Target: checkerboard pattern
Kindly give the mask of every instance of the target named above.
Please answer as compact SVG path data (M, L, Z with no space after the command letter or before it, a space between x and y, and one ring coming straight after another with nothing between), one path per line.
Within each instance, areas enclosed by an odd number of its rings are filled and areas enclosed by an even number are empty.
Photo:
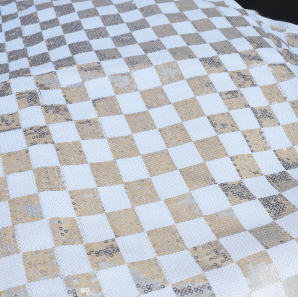
M153 297L187 296L230 297L238 296L291 297L298 295L298 32L274 26L255 12L243 9L233 0L95 0L91 1L69 0L0 0L0 296L9 297L132 297L147 294Z

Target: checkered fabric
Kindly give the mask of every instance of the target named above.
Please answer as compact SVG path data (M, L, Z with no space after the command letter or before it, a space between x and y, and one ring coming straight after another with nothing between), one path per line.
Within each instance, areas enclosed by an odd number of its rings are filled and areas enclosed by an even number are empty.
M69 0L0 0L0 297L132 297L147 294L152 297L188 296L223 297L294 297L298 294L298 31L274 26L255 12L243 9L233 0L95 0L91 1Z

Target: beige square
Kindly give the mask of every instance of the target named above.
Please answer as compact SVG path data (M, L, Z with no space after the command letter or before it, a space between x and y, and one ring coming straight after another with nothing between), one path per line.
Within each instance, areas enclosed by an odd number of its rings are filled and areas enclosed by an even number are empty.
M165 127L166 128L159 129L159 131L165 143L168 148L178 146L192 141L186 129L183 124L184 123L180 123L178 124L177 124Z
M133 138L132 135L128 135L130 136L123 136L119 137L111 138L108 139L108 143L112 153L115 159L128 158L139 156L140 154Z
M184 13L180 12L176 13L166 13L166 16L170 22L171 23L183 22L188 21L188 19Z
M56 166L57 167L44 167L38 168L33 170L37 187L38 191L38 192L49 191L59 191L66 190L66 187L64 183L60 167Z
M90 164L91 169L97 185L99 187L116 185L122 183L122 178L116 163L115 161L111 161L107 162L102 162L94 163Z
M142 91L140 91L140 93L145 104L148 109L150 109L163 106L168 105L171 103L168 98L165 92L162 87L158 87L150 89L149 89Z
M20 110L24 109L31 106L36 106L40 105L40 102L37 91L26 91L24 92L17 92L16 95L17 102Z
M108 48L110 49L96 50L95 52L97 56L100 61L105 61L115 59L121 58L122 57L118 49L116 48Z
M72 203L74 209L77 216L89 216L97 214L100 214L104 212L104 208L100 199L99 193L98 193L97 189L91 189L93 188L89 189L85 189L69 191L69 193Z
M90 63L82 65L78 65L77 68L80 76L83 82L101 77L104 77L105 75L104 71L100 63L99 62L97 63L93 62L95 63Z
M22 286L13 287L3 291L0 291L1 296L3 295L5 297L15 296L22 297L29 297L29 296L26 285L22 285ZM23 1L21 5L27 5ZM27 8L26 6L25 10Z
M292 64L293 65L297 66L298 64L298 55L294 53L287 49L282 49L282 52L281 52L286 62L288 62Z
M214 136L212 137L211 137L200 140L195 141L194 143L198 151L205 162L215 160L221 158L228 157L228 155L223 145L218 136Z
M159 7L159 6L155 4L156 5L150 5L143 7L139 9L142 14L144 18L147 17L152 16L157 14L161 14L162 12Z
M54 145L56 150L59 161L61 166L70 165L76 165L88 163L81 144L80 141L73 141L75 142L71 142L57 143Z
M173 103L174 106L182 121L186 121L204 116L204 113L196 98L190 98L192 99L187 99L177 102Z
M0 91L1 97L8 96L12 94L12 91L11 86L9 81L3 81L5 82L1 82L0 85Z
M201 58L200 60L204 67L207 73L208 74L225 72L226 70L224 65L218 56L213 56L215 57Z
M61 87L60 84L58 77L59 76L55 73L57 72L49 72L51 73L42 74L34 77L34 80L36 85L39 90L49 90L58 89Z
M12 226L0 229L0 259L11 255L16 254L20 252L17 241L15 232L15 228L12 224Z
M276 154L278 159L285 169L288 170L298 168L298 155L296 151L293 147L289 147L289 148L280 149L275 151L275 155Z
M180 69L177 63L175 62L169 62L155 66L155 68L159 76L161 83L164 85L176 82L182 80L184 80L184 78Z
M237 29L233 27L231 27L227 28L219 29L224 36L229 40L240 38L244 37L243 36Z
M247 66L249 68L260 66L265 64L261 57L259 55L255 50L248 50L240 52L240 56Z
M249 107L249 105L247 101L244 96L240 90L235 90L237 91L233 91L223 92L219 93L222 99L229 110L233 110L245 108Z
M205 163L200 163L202 164L199 164L181 169L180 172L190 190L191 191L196 189L214 184L215 184L215 181L212 176L208 168Z
M32 169L32 167L31 163L28 149L24 149L19 151L7 153L1 155L3 170L4 174L7 175L19 172L24 172L28 170Z
M215 241L210 242L190 249L191 253L195 260L197 262L204 272L210 271L225 266L234 262L231 256L228 252L220 242L219 240L215 240Z
M192 195L189 193L187 194L182 195L172 198L166 199L165 202L176 224L177 223L181 223L187 221L196 219L202 216L201 210L199 208L195 200Z
M103 117L107 116L118 115L122 114L119 104L115 96L111 96L113 97L107 97L94 100L93 99L93 104L98 116L99 117Z
M135 21L126 23L126 24L130 30L132 32L140 30L147 28L151 27L150 26L148 22L144 17L143 19L142 19Z
M291 106L293 110L297 117L298 119L298 100L294 100L296 101L290 101L289 103Z
M27 252L23 253L22 257L24 263L27 280L29 282L42 281L48 279L53 279L60 276L59 266L56 258L54 248L51 249L39 250Z
M280 192L284 192L294 187L298 186L298 181L291 176L288 172L285 171L277 173L268 175L267 174L266 178L275 189Z
M29 223L40 220L44 219L41 206L39 198L37 194L32 194L34 195L30 195L22 197L15 198L8 201L10 210L10 214L11 218L13 224L18 224Z
M53 238L54 240L55 246L83 244L83 240L79 227L75 218L70 218L64 217L62 218L52 218L49 220Z
M177 169L168 151L166 150L162 150L164 151L160 151L148 154L142 156L145 164L149 173L151 177L173 171Z
M134 209L132 208L128 208L130 209L125 209L123 210L106 213L108 219L111 227L116 237L122 236L126 236L142 232L144 231L140 221Z
M210 215L205 216L205 219L214 234L218 239L221 238L239 233L245 231L244 227L241 224L234 212L232 208L230 208Z
M142 43L139 44L143 51L147 54L163 50L167 49L166 48L162 42L159 39L155 40L149 41Z
M66 105L43 105L42 108L43 114L47 125L57 123L69 121L71 121L71 116Z
M193 92L195 96L199 96L208 94L213 93L217 92L216 91L215 87L211 80L210 80L208 76L199 76L201 77L196 77L188 79L187 80L187 81Z
M136 92L138 89L136 84L131 73L122 73L118 74L110 75L109 78L111 82L113 87L116 94L117 95L121 94L126 93Z
M205 44L206 42L201 36L199 33L192 33L188 34L181 34L181 36L185 42L188 46L194 45Z
M249 43L250 41L251 46L255 49L264 48L271 48L271 47L265 40L265 39L260 36L253 36L251 37L246 37L246 39Z
M18 113L16 112L17 113L7 114L0 114L0 133L3 132L17 129L21 128L21 125Z
M268 85L260 86L261 89L269 104L281 103L286 101L277 84L271 84L273 85Z
M147 178L149 179L143 179L126 183L124 184L126 193L133 207L137 206L158 201L160 201L160 199L152 182L151 179Z
M271 64L269 66L277 82L280 82L289 80L295 77L295 74L288 68L286 64Z
M229 71L229 74L235 84L238 88L242 88L253 87L257 86L257 84L247 69L243 69L245 70L231 71Z
M263 131L260 129L251 129L249 130L241 131L252 153L256 152L265 151L270 149L270 146L265 136Z
M263 175L261 171L252 154L241 154L243 155L239 155L231 157L231 159L239 175L242 179L252 178L256 177L261 176Z
M115 239L110 239L104 241L84 244L87 255L92 268L97 271L125 264L125 261L123 257Z
M285 291L286 295L286 296L291 296L295 297L295 295L298 290L298 274L295 275L290 277L282 281L283 287ZM296 240L297 242L297 239Z
M97 139L104 138L104 134L102 129L97 119L88 119L86 120L81 120L75 121L75 125L80 136L82 140Z
M49 143L53 144L54 142L52 138L52 135L50 131L48 126L34 126L32 127L23 129L23 132L25 136L27 144L27 146L30 146L40 144L49 144Z
M194 21L191 22L197 30L198 32L202 32L209 31L216 29L215 25L208 19L206 19L208 18Z
M234 47L230 41L226 40L227 41L222 41L213 43L211 44L212 48L216 51L218 55L222 55L226 54L237 53L237 51L235 47Z
M220 113L222 114L213 115L208 117L209 120L215 131L219 134L220 134L239 131L239 129L236 123L232 117L230 113Z
M127 115L125 115L126 120L133 134L134 133L135 133L147 131L154 129L156 129L156 126L152 117L148 110L143 112L140 112Z
M178 61L186 59L195 59L196 57L196 56L192 50L188 47L187 46L183 47L179 47L168 49L169 52L176 61Z
M130 71L134 71L143 69L154 66L150 60L147 55L139 55L137 56L133 56L124 58L125 61L130 70Z
M205 15L207 15L208 18L219 17L223 16L222 15L217 8L213 7L211 8L203 8L201 9Z
M70 104L75 103L88 101L89 99L87 92L83 84L81 82L80 84L74 85L67 87L61 89L63 94L63 96L67 104Z
M279 124L278 120L274 113L270 107L271 106L265 106L263 107L256 107L252 108L252 110L261 127L263 128L268 127L278 126Z
M290 141L292 142L292 145L298 145L298 122L294 122L296 123L292 123L284 125L283 124L283 128Z
M169 226L151 230L147 232L148 237L155 251L157 256L161 256L179 252L185 250L186 248L185 244L181 236L178 231L174 225L170 226Z
M7 182L5 177L0 177L0 202L7 201L8 199L8 195L9 195Z
M198 7L194 1L192 0L188 0L187 2L185 1L176 1L175 4L180 11L182 12L186 11L199 9L198 8Z
M175 35L178 35L177 31L174 28L171 24L168 24L164 25L156 26L152 28L154 32L157 36L159 38L167 37Z
M298 47L298 35L294 33L287 33L287 36L286 34L287 41L289 45L294 47Z

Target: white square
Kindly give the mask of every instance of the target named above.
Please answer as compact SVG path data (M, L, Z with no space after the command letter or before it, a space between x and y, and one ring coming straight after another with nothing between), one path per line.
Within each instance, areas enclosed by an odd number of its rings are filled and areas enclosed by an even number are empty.
M115 5L108 5L106 6L100 7L96 7L97 12L98 10L99 15L106 15L113 14L117 14L118 12L117 7L116 9Z
M145 260L151 259L155 257L156 257L155 251L154 250L148 238L146 233L142 232L143 233L140 233L128 236L117 238L117 243L124 258L126 262L127 263Z
M10 152L21 150L26 148L27 146L26 140L23 132L22 129L17 129L12 131L2 132L0 134L0 145L1 153L5 153Z
M10 288L19 286L23 285L27 283L27 279L26 277L24 263L23 265L22 253L17 254L1 258L0 261L1 272L0 285L0 289L1 291L6 290Z
M16 99L16 95L14 94L11 95L3 97L1 97L0 104L0 109L2 114L7 114L17 112L19 108L18 109L18 104ZM5 80L7 80L9 79L9 75L8 77L5 77ZM5 133L6 132L1 132L1 134Z
M132 134L132 133L124 116L122 115L114 115L116 116L101 117L100 120L103 129L107 138L113 137L126 136Z
M104 38L92 40L90 40L90 44L92 45L93 50L99 50L106 49L115 48L115 45L110 37L106 38Z
M7 41L5 44L6 50L9 52L14 50L18 50L24 48L24 44L22 38L18 38L10 41ZM30 51L31 50L27 51L30 52ZM29 47L28 48L29 50Z
M32 170L11 174L6 177L8 185L9 190L10 198L14 198L24 196L30 195L36 193L37 193L37 187L36 187L34 175Z
M65 276L70 275L88 273L92 271L90 264L88 260L84 245L70 245L66 246L59 246L55 248L56 255L59 262L59 263L61 274Z
M39 193L40 205L41 203L41 205L44 218L47 219L58 217L75 217L75 213L69 196L67 191L46 191Z
M4 202L0 202L0 231L3 228L11 226L12 224L10 213L10 209L9 206L8 201L2 201Z
M215 25L217 29L227 28L231 28L232 26L230 22L224 17L212 17L214 18L210 18L210 21Z
M253 153L254 158L256 161L261 171L264 175L267 175L284 171L284 169L283 167L277 158L277 157L273 151L271 150L267 151L264 151Z
M219 269L214 269L205 273L206 276L212 287L215 294L221 297L231 297L231 292L235 292L234 296L243 296L249 293L250 289L248 284L239 266L235 263L232 263Z
M148 58L149 58L153 65L157 65L169 62L175 61L171 54L170 54L168 50L163 50L159 51L147 54Z
M183 12L187 17L190 21L204 19L209 18L203 12L203 11L199 9L194 9L196 10L185 11ZM200 1L199 6L201 8L207 8L214 7L213 4L209 3L208 3L205 1ZM198 0L196 0L197 3Z
M133 134L134 139L138 149L141 154L146 154L166 149L166 146L158 130L149 130L151 131L147 131Z
M123 113L125 114L129 114L134 113L145 111L147 110L146 106L139 92L132 92L134 93L129 93L118 95L117 96L117 100Z
M52 296L67 297L69 297L65 288L65 284L62 279L63 278L57 277L57 278L51 279L47 279L45 280L28 283L27 284L28 291L30 292L30 297L45 297L49 296L48 293L51 292Z
M22 252L32 251L51 248L54 246L54 243L50 229L49 223L45 220L39 220L41 221L30 222L32 223L20 224L16 225L16 232L18 239L19 244Z
M200 34L207 43L213 43L223 41L228 39L222 34L220 30L216 29L214 30L210 30L202 32L200 32Z
M115 59L106 61L102 61L101 64L106 75L109 75L121 73L125 73L129 72L129 69L126 63L123 58L119 58L121 59Z
M61 89L58 89L54 90L40 90L41 97L41 101L44 105L59 104L66 104L66 102L65 100Z
M73 56L72 55L67 45L57 48L52 50L48 52L50 56L51 61L55 61L69 57Z
M10 72L24 68L29 68L30 66L29 67L29 62L27 58L21 58L23 59L19 59L15 61L10 62L9 65L9 70ZM2 62L1 59L0 61Z
M101 270L97 272L97 276L100 281L101 286L105 295L110 297L129 296L138 296L138 291L135 284L131 274L127 266L128 265L121 265L116 267Z
M168 105L152 109L149 111L158 129L159 128L163 128L167 126L176 124L181 122L181 120L176 110L172 104L171 104L169 105Z
M61 27L59 27L61 26L52 28L42 31L42 32L44 39L44 40L52 38L58 36L63 35L63 31ZM39 31L41 31L40 29ZM30 35L29 33L28 35Z
M135 208L139 218L145 230L146 231L150 231L149 230L161 228L167 226L174 225L175 223L164 201L157 201L159 202L149 203L144 205L138 206Z
M256 129L260 128L260 126L258 122L251 109L252 108L242 108L244 109L231 110L230 113L235 121L240 130L244 131L245 130L252 129Z
M30 67L30 69L31 75L36 76L42 74L48 73L50 72L54 72L55 70L55 69L54 65L50 62L36 66Z
M80 137L73 121L69 121L67 122L63 122L49 125L49 129L52 134L53 139L55 143L64 142L69 142L76 141L80 140Z
M298 78L296 77L295 77L291 79L283 82L280 82L279 84L282 89L282 90L286 96L289 101L297 100L298 98Z
M102 77L104 78L99 78L85 82L85 84L84 84L87 91L88 95L90 99L96 99L111 96L115 95L115 93L110 81L107 77Z
M142 55L144 54L144 52L140 46L141 45L135 44L126 46L123 47L119 47L117 48L121 55L121 56L125 58L126 57Z
M233 156L243 154L249 154L251 153L248 145L244 137L241 132L237 131L239 132L233 132L221 134L220 133L219 137L229 156Z
M291 241L279 245L269 249L267 252L273 261L278 271L280 277L282 281L289 277L293 276L297 274L298 274L298 245L296 241L295 240L291 240Z
M290 141L284 131L281 125L276 127L262 128L264 129L262 129L270 145L273 150L289 147L292 145Z
M203 160L198 152L198 151L192 141L183 145L178 146L171 148L168 150L174 162L178 169L180 169L198 164L202 162L203 162Z
M73 6L76 11L80 11L89 9L90 8L94 8L94 6L92 2L87 2L85 3L79 2L75 3L72 3ZM63 3L65 3L64 0Z
M98 190L100 194L100 197L106 212L118 211L124 209L131 208L131 204L128 198L123 184L119 185L109 186L103 187L99 187Z
M199 59L185 59L187 60L182 60L177 62L182 73L185 78L186 79L198 76L208 75L204 67L200 61Z
M297 118L293 110L288 102L284 102L284 103L275 104L271 105L271 108L276 116L277 116L278 120L281 125L297 122L298 119Z
M249 88L245 88L241 89L241 91L250 106L251 107L268 106L269 104L262 91L259 87L247 87Z
M257 198L261 198L268 197L273 195L277 195L279 193L267 180L264 176L260 176L255 178L245 179L243 181L245 185L252 194Z
M237 27L237 29L242 35L246 37L249 36L249 37L256 36L260 36L260 34L251 26L246 26L244 27Z
M197 33L197 31L194 26L193 26L191 22L187 21L183 22L174 23L172 24L174 28L177 32L177 33L181 35L182 34L186 34Z
M163 37L165 38L160 38L161 41L167 49L178 47L182 47L187 45L184 40L183 40L181 36L177 35L173 35L175 36Z
M252 68L249 68L249 71L258 85L262 85L275 84L276 82L276 81L270 69L267 65L263 65L265 66L260 66Z
M231 44L235 47L238 52L241 52L247 50L252 50L253 48L251 44L243 37L242 38L238 38L236 39L230 40Z
M155 188L158 194L161 199L165 199L173 197L184 194L189 192L189 190L186 184L179 171L173 171L168 173L152 177L152 181Z
M282 193L284 197L285 196L297 209L298 207L298 188L297 186L293 188Z
M81 79L78 71L76 67L70 67L72 68L67 68L60 70L56 71L58 78L60 82L61 87L65 87L69 85L75 84L81 82Z
M70 13L66 15L59 17L58 18L60 25L66 24L69 23L76 21L80 20L79 19L79 17L77 13L75 11L74 13Z
M124 182L127 182L140 179L148 178L150 177L146 167L143 161L141 156L137 157L117 160L117 164L118 166Z
M137 85L139 90L143 90L153 88L161 85L161 83L157 73L154 67L149 67L151 68L148 68L132 72L132 74ZM150 78L150 79L147 78L151 77Z
M199 218L197 219L196 219L180 223L177 224L177 228L185 243L188 248L194 247L200 245L216 240L216 237L206 222L204 218Z
M234 53L232 54L220 55L220 59L224 64L225 68L229 71L233 71L246 69L247 67L240 55L238 53Z
M60 165L55 148L53 144L38 144L40 145L36 145L29 147L29 151L31 162L33 168L44 167L56 166L60 166Z
M276 48L261 48L257 49L257 51L258 53L264 61L268 64L281 64L285 63L285 61L281 54L280 54Z
M254 297L261 297L265 296L276 297L287 297L285 291L281 282L277 282L261 288L260 290L253 292L251 296Z
M125 23L132 22L139 20L143 18L143 16L139 10L132 10L134 11L130 11L123 13L119 14L121 15L121 17Z
M215 160L206 162L206 164L217 184L218 183L231 182L240 180L240 178L230 158L222 158Z
M13 92L23 92L29 90L35 90L36 88L36 86L33 78L31 77L18 77L20 78L16 78L10 79L10 84Z
M207 118L208 117L203 117L197 118L183 123L192 140L194 141L214 136L216 135L216 133Z
M151 27L165 25L165 24L169 24L170 23L168 19L165 15L161 14L157 14L159 15L155 15L147 17L146 16L146 21L148 22Z
M114 238L115 236L113 232L107 219L106 214L98 214L96 215L86 216L80 217L80 221L85 237L85 243L99 242L105 240Z
M74 120L79 120L92 119L97 118L97 114L93 105L91 101L89 99L89 101L72 104L68 104L67 107L71 115L73 121Z
M201 58L217 56L217 52L208 44L202 44L200 45L194 45L190 46L190 49L194 52L197 57L197 58Z
M91 29L95 28L104 27L104 26L99 16L94 16L96 17L89 17L81 20L82 25L85 30Z
M106 139L92 139L88 140L83 140L81 143L88 162L89 163L102 162L109 161L113 160L113 156L110 149L109 145Z
M32 107L28 107L19 111L20 118L23 129L24 128L35 126L42 126L46 125L43 113L41 109L41 106L30 106Z
M202 211L203 215L207 215L227 209L231 207L231 205L229 201L226 196L218 185L213 185L205 187L192 191L193 195L200 208Z
M106 26L106 28L108 32L110 37L126 34L131 32L130 31L127 25L125 24L120 24L118 25Z
M185 250L180 252L164 256L160 256L158 260L169 282L173 284L180 281L200 274L203 272L200 267L195 261L188 250Z
M15 18L15 19L8 21L4 23L2 23L2 28L3 32L8 31L17 27L21 27L21 23L19 18Z
M222 99L218 93L212 93L214 94L209 94L201 96L198 96L197 99L204 112L205 116L212 115L227 112L228 112L228 110Z
M174 3L162 3L158 4L159 7L163 13L178 13L180 12L177 7Z
M86 31L80 30L82 31L72 32L74 33L65 34L65 39L67 44L70 44L83 41L88 41L88 38L86 33L84 32Z
M241 14L238 10L237 11L232 5L228 7L219 7L220 12L223 14L223 15L232 17L233 16L241 16ZM232 4L237 5L236 2L232 1L235 2ZM239 6L235 8L240 8Z
M209 77L213 83L218 93L219 92L234 90L237 90L237 88L228 73L224 72L220 73L210 74Z
M92 188L96 187L96 184L94 178L92 174L91 169L89 164L83 164L81 165L75 165L63 166L62 168L64 176L65 179L69 190L85 189Z
M284 217L276 221L278 225L282 227L285 230L293 237L298 237L298 213L297 211Z
M154 32L152 28L148 28L140 30L139 30L132 32L133 35L137 42L137 43L141 43L149 41L158 39L158 38Z
M3 16L6 15L7 15L11 14L16 13L18 12L17 8L16 3L13 2L8 4L2 6L2 7L1 11Z
M78 66L79 65L92 63L96 63L100 61L99 60L95 53L96 52L85 52L87 53L83 53L77 54L74 56L74 58Z
M163 88L168 97L172 104L173 103L178 102L184 100L184 99L188 99L194 97L194 95L191 89L186 80L182 80L177 82L176 82L163 86Z

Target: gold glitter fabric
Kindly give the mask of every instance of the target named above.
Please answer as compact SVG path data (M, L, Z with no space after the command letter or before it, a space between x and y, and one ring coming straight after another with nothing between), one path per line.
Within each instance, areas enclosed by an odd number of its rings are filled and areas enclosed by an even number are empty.
M298 27L269 20L252 11L244 9L233 0L56 0L0 0L0 297L133 297L147 295L151 297L199 296L210 297L298 297Z

